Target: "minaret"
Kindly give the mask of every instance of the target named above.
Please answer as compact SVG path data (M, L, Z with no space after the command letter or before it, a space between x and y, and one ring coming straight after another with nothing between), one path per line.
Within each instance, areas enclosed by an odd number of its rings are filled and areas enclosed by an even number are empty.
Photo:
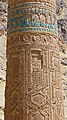
M56 11L55 0L8 0L9 4L8 13L8 30L7 51L7 71L6 92L6 97L5 116L5 120L64 120L63 117L63 107L62 90L62 86L60 66L60 53L58 41L57 25L56 16Z

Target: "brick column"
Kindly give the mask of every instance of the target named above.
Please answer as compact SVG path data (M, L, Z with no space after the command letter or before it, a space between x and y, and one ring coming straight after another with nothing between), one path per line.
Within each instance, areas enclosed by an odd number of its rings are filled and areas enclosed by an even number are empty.
M56 21L55 0L23 0L23 3L22 0L12 0L14 1L9 0L8 22L8 31L7 52L7 74L6 93L6 97L5 116L5 120L63 120L63 102L62 97L61 82L60 61L60 52L58 42L57 26Z

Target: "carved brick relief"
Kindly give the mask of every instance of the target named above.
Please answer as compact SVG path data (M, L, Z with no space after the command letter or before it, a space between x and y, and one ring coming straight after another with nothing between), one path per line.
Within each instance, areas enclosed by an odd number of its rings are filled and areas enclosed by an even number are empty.
M36 1L30 0L23 0L23 4L21 0L16 0L18 1L9 1L9 7L8 28L8 39L7 60L8 58L7 67L7 76L6 95L6 99L5 116L5 120L63 120L63 104L62 100L61 87L60 60L59 49L57 31L56 18L56 14L55 7L52 5L55 5L55 1L51 0L46 0L48 1L42 0L34 0Z
M17 38L18 37L13 38L17 40L15 44L10 46L9 49L9 55L13 55L10 57L12 58L9 63L9 67L8 71L10 71L11 68L11 72L8 72L8 79L10 79L10 81L8 81L10 88L8 86L9 94L10 96L8 100L10 101L9 104L9 110L11 113L9 120L14 120L12 119L19 120L17 119L24 120L45 120L52 120L56 119L58 120L64 117L60 117L62 116L63 112L61 109L63 109L61 93L61 89L60 70L60 65L59 60L60 58L59 53L59 49L56 48L56 44L58 47L58 41L53 42L55 41L54 40L52 36L50 38L48 35L32 34L24 34L26 35L21 35L21 36ZM20 104L21 102L21 105L19 109L21 109L22 112L23 110L23 116L18 112L16 110L16 106L17 108ZM7 107L8 106L6 102L6 109ZM22 41L19 43L20 39ZM59 119L58 116L60 116ZM19 53L20 50L20 55ZM8 98L7 95L6 97ZM13 40L12 42L14 42ZM15 47L15 51L14 49ZM17 72L17 76L16 74ZM12 94L11 92L12 90ZM19 115L19 119L18 117ZM52 40L54 41L51 41Z
M41 55L41 51L36 50L32 50L31 53L32 54L31 61L32 62L31 65L31 72L32 76L31 80L32 78L33 87L36 87L34 88L39 87L40 87L41 84L42 86L43 80L43 55Z

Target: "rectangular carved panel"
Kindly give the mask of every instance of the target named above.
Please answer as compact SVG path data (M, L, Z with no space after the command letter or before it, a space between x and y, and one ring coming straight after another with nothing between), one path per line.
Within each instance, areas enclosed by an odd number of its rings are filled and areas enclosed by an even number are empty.
M37 50L32 50L31 53L31 72L32 78L31 76L32 82L32 83L35 88L41 86L43 82L43 54L42 56L41 51Z

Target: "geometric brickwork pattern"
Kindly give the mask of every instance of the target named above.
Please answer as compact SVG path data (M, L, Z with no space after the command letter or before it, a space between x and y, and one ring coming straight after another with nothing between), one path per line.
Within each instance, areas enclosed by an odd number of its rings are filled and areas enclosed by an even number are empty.
M6 95L6 99L5 116L5 120L48 120L63 120L63 106L61 86L61 82L60 63L59 49L58 42L58 38L48 34L33 34L27 33L29 34L24 33L26 34L17 35L12 37L9 37L8 46L8 50L7 48L8 53L7 57L8 59L7 68L8 66L7 72L7 76Z
M5 116L5 120L63 120L63 101L62 97L61 80L60 61L60 52L59 48L58 39L57 35L53 35L53 33L39 32L38 30L37 32L30 30L32 31L26 31L14 33L10 32L10 30L13 31L12 27L11 29L10 27L8 33L12 33L8 35L7 48L7 74L6 93L6 97ZM10 7L12 3L10 1L9 3ZM17 29L19 30L19 25ZM16 0L18 1L20 0Z

